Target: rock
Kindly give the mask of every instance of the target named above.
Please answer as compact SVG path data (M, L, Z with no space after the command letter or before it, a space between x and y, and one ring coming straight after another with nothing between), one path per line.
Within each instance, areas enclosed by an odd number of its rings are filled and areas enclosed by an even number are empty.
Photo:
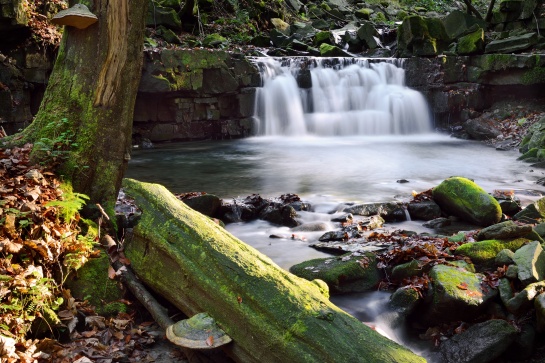
M537 0L523 0L522 3L522 7L520 15L518 19L523 20L533 18L533 15L537 5Z
M486 321L472 326L464 332L455 335L451 338L441 343L440 351L444 363L485 363L490 362L499 357L508 349L511 343L515 340L517 333L516 329L507 321L498 319Z
M477 241L496 239L502 239L504 240L514 238L523 237L529 234L532 230L532 226L528 225L518 225L514 222L510 220L504 222L498 223L488 227L484 228L477 233L475 237L476 237Z
M541 245L538 241L534 241L518 249L515 253L513 259L518 268L518 279L525 285L545 279L545 253Z
M269 205L259 213L259 218L267 221L274 224L281 225L289 227L295 227L300 224L295 218L297 214L294 208L290 206L285 206Z
M401 264L396 266L392 269L391 278L398 280L400 280L414 276L422 276L423 273L427 273L431 267L430 265L423 261L418 260L414 260L409 262Z
M511 280L519 279L518 278L518 267L514 264L510 265L509 265L505 276Z
M542 117L528 129L527 133L523 139L520 144L519 149L521 153L525 153L532 149L536 148L539 149L545 147L545 117Z
M494 196L500 205L501 208L503 213L509 216L511 216L517 213L521 210L520 200L514 196L510 196L506 197L502 196L498 196L494 195Z
M398 49L401 57L420 56L433 56L438 54L437 50L436 41L430 35L426 21L423 17L414 15L406 17L398 29L397 37Z
M513 263L514 252L508 249L502 249L496 256L494 262L496 266L504 266L509 265Z
M386 203L371 203L359 204L347 207L343 209L343 212L352 213L350 214L357 215L365 216L380 215L386 221L402 221L406 220L405 210L402 205L396 202L388 202Z
M456 39L463 35L467 33L470 27L476 24L481 28L485 29L487 25L484 21L478 19L459 10L456 10L451 12L443 19L443 23L447 34L450 39Z
M306 41L310 40L316 35L317 31L312 25L308 23L296 22L295 23L291 25L290 29L291 31L291 35L296 39L300 41Z
M413 220L422 220L426 221L441 217L441 210L439 206L435 202L431 200L426 201L418 202L419 203L410 202L407 207L409 214Z
M492 41L486 45L485 50L486 53L511 53L520 51L525 50L537 44L538 40L537 33L533 32L518 36L514 36L503 39L497 40Z
M326 282L332 294L337 294L353 292L360 292L373 290L380 281L382 276L380 271L376 266L376 258L374 254L370 253L365 254L355 253L349 253L338 257L315 259L303 262L293 266L288 270L293 274L311 281L315 279L319 279Z
M310 223L305 223L292 229L293 232L310 232L325 231L331 228L331 227L330 223L324 222L308 222Z
M537 325L536 327L538 332L542 333L545 332L545 293L541 293L535 300L534 302L534 306L536 311L536 320Z
M336 46L324 43L323 42L320 46L319 51L320 49L320 55L323 57L352 57L354 56L349 53L348 53Z
M483 279L483 275L477 274L454 267L443 265L436 265L430 271L429 275L431 284L428 297L419 308L412 316L428 326L459 320L468 321L478 316L497 293L495 289L483 289L482 285Z
M156 34L168 43L173 44L181 44L181 42L177 35L170 29L166 28L163 26L158 26L156 30Z
M353 215L351 213L347 213L336 217L331 218L332 223L333 222L348 223L352 223L353 219Z
M519 328L520 330L514 341L510 346L505 355L508 358L515 361L528 361L534 353L534 349L536 337L536 330L532 323L526 323Z
M463 255L469 257L473 263L489 266L493 265L496 257L499 252L504 249L508 249L512 251L515 251L525 244L531 241L522 238L511 240L488 240L477 242L472 242L461 245L455 250L455 254Z
M428 221L423 224L424 227L432 229L439 229L444 227L449 226L453 223L452 222L451 220L447 218L442 217L440 218L436 218L432 220Z
M530 284L517 294L515 295L504 304L508 311L514 314L519 315L524 313L531 309L534 299L541 293L545 290L545 281L542 281Z
M361 26L357 29L357 37L363 42L366 49L374 49L378 47L377 38L378 40L379 35L372 22L368 21L363 21Z
M212 194L203 194L205 195L196 196L191 198L183 199L184 203L193 209L201 213L210 217L216 216L221 206L222 202L220 198Z
M206 36L203 41L203 46L206 47L211 48L215 48L219 47L228 43L228 39L217 33L213 33Z
M493 124L493 122L489 120L485 117L481 118L467 120L463 125L464 130L468 133L471 138L477 140L485 140L494 139L498 137L501 133Z
M328 44L333 44L334 42L332 39L332 34L328 31L321 31L317 33L316 34L314 38L313 43L315 46L318 46L325 43Z
M513 216L513 219L526 223L538 223L541 219L545 218L545 197L544 197L531 204L527 206L522 210L518 213Z
M502 216L501 209L498 202L491 196L486 193L482 188L467 178L459 177L452 177L445 180L431 191L435 201L441 208L444 212L457 216L466 221L482 226L488 226L499 222Z
M485 47L484 44L484 31L481 27L479 29L471 33L464 36L459 39L456 48L456 52L460 55L468 55L479 54L483 52Z
M511 282L506 278L501 278L499 281L498 287L498 291L500 296L500 298L503 304L506 305L510 299L512 299L514 295L513 287L511 286Z
M178 30L182 30L182 24L180 19L178 15L174 9L155 5L155 7L150 1L146 22L146 26L153 27L159 26L161 25L169 29Z
M416 289L415 289L410 286L404 286L397 289L390 297L389 306L404 317L408 316L414 310L421 299L421 297Z
M370 16L374 13L374 10L369 8L361 8L363 9L359 9L353 14L357 17L356 18L364 20L370 20Z
M271 23L274 25L275 29L284 34L288 36L290 35L290 25L282 20L283 19L275 18L271 18Z

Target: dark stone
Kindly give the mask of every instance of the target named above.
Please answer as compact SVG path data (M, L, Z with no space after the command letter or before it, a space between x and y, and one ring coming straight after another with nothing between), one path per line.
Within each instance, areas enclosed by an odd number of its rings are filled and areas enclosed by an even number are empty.
M504 39L499 40L495 40L487 44L485 48L485 53L511 53L520 51L525 50L533 46L538 43L537 33L529 33L519 36L515 36Z
M352 206L344 208L343 212L351 213L355 215L370 216L375 215L379 215L387 221L402 221L406 220L406 216L404 207L400 204L396 202L390 202L386 203L373 203L359 204Z
M417 202L412 202L408 204L407 208L411 219L418 220L422 220L427 221L441 217L441 210L439 206L432 200Z
M491 320L474 325L465 331L454 336L441 344L440 351L444 363L485 363L490 362L499 357L508 349L511 343L515 340L517 333L516 329L508 322L504 320Z
M183 199L184 203L193 209L201 213L210 217L215 217L220 208L222 203L220 198L212 194L203 194L205 195L196 196L191 198Z
M481 229L476 235L477 241L497 239L509 239L514 238L523 237L529 234L532 230L532 226L528 225L518 225L510 220L503 222Z
M466 121L463 125L465 131L469 134L472 139L479 140L485 140L494 139L498 137L501 133L495 126L494 128L493 122L488 120L485 115L483 117L476 119L471 119Z

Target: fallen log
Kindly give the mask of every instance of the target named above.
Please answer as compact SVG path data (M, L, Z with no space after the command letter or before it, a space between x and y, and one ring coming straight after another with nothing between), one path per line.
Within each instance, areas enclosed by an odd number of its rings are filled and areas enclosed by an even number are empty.
M142 216L133 231L133 238L125 243L125 255L130 259L132 269L143 282L189 316L206 311L234 341L223 347L224 351L237 362L381 362L426 362L423 358L379 334L329 302L327 287L323 281L315 280L311 282L295 276L277 266L272 260L236 238L205 216L192 210L162 186L125 179L123 183L124 191L142 211Z

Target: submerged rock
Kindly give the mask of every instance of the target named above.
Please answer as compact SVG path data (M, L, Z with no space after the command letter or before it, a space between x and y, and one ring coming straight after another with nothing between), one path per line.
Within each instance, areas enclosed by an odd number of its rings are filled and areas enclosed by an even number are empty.
M432 194L434 199L443 211L461 218L469 222L482 226L488 226L497 223L501 220L502 214L501 208L498 202L475 183L467 178L459 177L452 177L445 180L432 190Z

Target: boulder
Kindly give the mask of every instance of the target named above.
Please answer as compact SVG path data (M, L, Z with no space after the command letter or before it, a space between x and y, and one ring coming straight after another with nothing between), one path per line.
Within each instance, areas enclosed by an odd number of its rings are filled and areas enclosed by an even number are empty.
M344 208L342 212L350 213L354 215L368 216L377 215L381 216L384 220L389 222L394 221L402 221L407 220L404 207L400 203L396 202L387 202L385 203L370 203L358 204Z
M513 262L514 252L508 249L502 249L496 256L494 262L496 266L502 266L511 265Z
M488 226L497 223L501 220L502 214L501 208L496 200L475 183L467 178L459 177L452 177L445 180L431 191L435 201L441 208L445 212L458 217L468 222L483 226Z
M478 242L479 241L495 239L501 239L505 240L507 239L523 237L527 235L532 232L532 226L528 225L519 225L512 221L513 220L509 220L481 229L475 236Z
M213 48L222 47L220 46L225 45L228 43L228 39L217 33L213 33L208 35L203 39L203 45L204 47Z
M492 41L486 45L485 50L486 53L511 53L520 51L525 50L537 44L538 40L537 33L533 32L518 36L514 36L503 39L496 40Z
M504 304L508 311L514 314L519 315L528 312L532 307L535 298L545 290L545 281L541 281L534 283L530 284L517 294L512 297L505 302L503 297Z
M414 276L422 276L423 274L428 272L431 267L429 264L424 261L416 260L416 259L409 262L397 265L392 269L391 278L398 280L400 280Z
M259 218L274 224L290 227L295 227L300 224L295 218L297 214L294 208L290 206L269 205L265 208L259 213Z
M434 201L430 200L419 202L412 202L408 204L407 209L412 220L422 220L426 221L441 217L441 210L439 206Z
M493 361L496 358L501 357L515 339L517 335L517 331L508 321L496 319L498 320L489 320L472 326L464 332L455 335L451 338L441 343L440 352L444 363L485 363Z
M401 314L405 317L409 315L416 307L418 303L421 299L421 296L417 290L410 286L404 286L397 289L391 296L388 304L390 308Z
M531 204L527 206L522 210L513 216L513 219L526 223L536 223L542 220L545 216L545 197L544 197Z
M215 217L220 208L222 203L221 199L217 196L212 194L203 194L205 195L194 196L196 197L187 198L182 200L186 205L199 212L210 217Z
M279 18L271 18L271 22L277 31L278 31L288 36L290 35L290 25Z
M481 27L479 29L464 36L459 39L456 48L456 52L460 55L470 55L483 53L485 47L484 38L484 31Z
M304 278L310 281L317 279L325 281L329 287L331 294L340 294L344 293L369 291L375 289L382 277L381 271L377 268L377 263L375 255L371 253L362 254L360 253L350 253L335 257L314 259L297 264L291 267L289 271L297 276Z
M447 322L458 321L456 320L468 321L475 318L481 313L497 294L497 290L483 288L483 275L474 273L455 267L443 265L436 265L430 271L429 275L431 283L428 293L428 297L424 300L422 305L413 316L426 325L431 326Z
M513 259L518 268L518 279L525 285L543 280L545 279L545 253L541 245L538 241L534 241L516 250Z
M464 129L472 139L479 140L485 140L494 139L498 137L501 133L493 124L493 122L484 117L485 118L470 119L463 123L463 127Z
M171 8L154 5L149 1L149 6L148 13L146 21L146 26L152 27L156 27L161 25L169 29L176 30L182 30L182 24L180 19L176 11Z
M400 57L421 56L433 56L438 54L436 40L430 36L427 23L423 17L414 15L406 17L398 29L397 37L398 49Z
M323 42L320 46L319 51L320 49L320 55L323 57L352 57L354 56L346 52L340 48L336 46L324 43Z
M519 238L512 240L488 240L477 242L472 242L461 245L455 250L455 254L457 254L469 257L473 263L488 266L492 266L494 263L497 255L501 250L506 249L513 251L515 251L525 244L531 241L523 238Z
M486 22L478 19L464 12L459 10L451 11L447 16L443 18L443 23L447 33L450 39L456 39L463 35L467 33L470 27L476 24L482 28L486 28Z
M366 49L374 49L378 47L377 38L378 40L379 35L372 22L368 21L363 21L361 26L357 29L357 37L363 42Z
M531 149L537 148L541 148L545 147L545 117L541 117L537 122L530 126L526 134L520 144L519 149L520 153L525 153Z

